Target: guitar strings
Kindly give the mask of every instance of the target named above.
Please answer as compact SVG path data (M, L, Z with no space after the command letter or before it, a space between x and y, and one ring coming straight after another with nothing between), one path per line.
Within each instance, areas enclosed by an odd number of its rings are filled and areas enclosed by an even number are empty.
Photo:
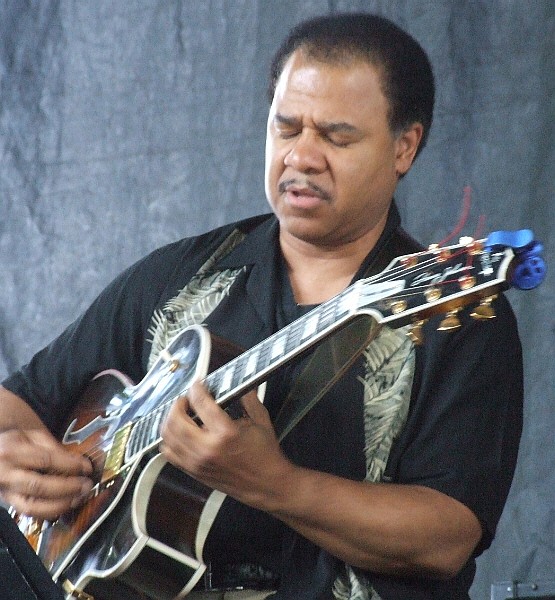
M414 275L425 270L430 266L437 263L437 252L434 251L433 257L426 261L407 266L403 265L401 261L403 257L400 257L398 266L367 280L373 283L377 283L395 279L395 276L401 273L408 275ZM103 439L101 443L91 447L87 455L92 461L101 457L112 444L114 437ZM134 425L134 429L146 421L151 421L156 417L158 413L163 414L176 399L172 398L154 409L149 414L139 418ZM388 300L403 299L412 296L420 294L420 290L429 287L428 285L422 285L414 288L409 292L398 294L388 298ZM348 289L319 307L314 312L321 310L329 303L336 302L341 297L345 295L350 291ZM229 363L209 374L205 379L213 378L219 371L229 367ZM462 249L452 254L449 258L451 259L466 253L466 249ZM410 256L418 257L431 253L428 251L423 251ZM455 281L453 280L444 280L438 285L446 285ZM157 443L157 438L151 442L147 446ZM276 335L285 330L281 329ZM270 338L262 343L267 343Z
M399 275L412 276L425 272L430 266L437 265L442 250L438 248L433 250L427 250L396 259L398 263L389 269L375 276L362 280L371 283L381 283L398 279ZM304 316L274 334L269 338L251 348L247 353L267 344L278 335L282 335L289 329L316 312L325 312L326 308L339 301L352 291L353 285ZM177 398L174 397L153 409L148 415L141 416L135 421L132 431L149 421L162 422L161 418ZM94 464L108 452L116 436L111 436L92 446L85 454ZM416 286L410 290L387 297L388 302L420 295L422 290L430 287L430 283ZM466 270L473 269L472 262L472 257L467 247L463 247L453 252L443 262L447 263L463 255L467 256ZM218 373L222 372L232 364L238 361L245 353L209 374L204 378L203 383L216 378ZM429 259L409 265L403 264L403 260L409 257L414 257L418 259L429 254ZM158 436L140 450L145 451L160 441ZM434 284L440 286L456 283L457 279L449 279Z

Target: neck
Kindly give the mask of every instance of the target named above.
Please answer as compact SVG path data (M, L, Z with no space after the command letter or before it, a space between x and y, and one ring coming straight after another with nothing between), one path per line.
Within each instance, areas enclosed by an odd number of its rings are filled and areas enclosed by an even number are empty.
M296 302L300 304L316 304L326 301L346 288L351 282L363 261L375 245L383 230L385 222L381 228L375 229L354 241L336 246L319 246L280 232L280 244Z

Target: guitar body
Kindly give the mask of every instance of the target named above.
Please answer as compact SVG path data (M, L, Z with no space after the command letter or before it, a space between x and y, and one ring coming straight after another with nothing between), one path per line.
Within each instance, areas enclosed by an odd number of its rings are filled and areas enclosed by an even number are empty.
M205 570L202 553L205 540L225 495L201 484L167 463L156 450L156 444L148 444L127 458L130 425L167 405L167 396L176 397L175 374L171 368L164 370L168 362L160 358L137 387L126 376L114 370L102 372L91 381L68 421L63 441L70 451L89 457L94 464L97 483L91 495L83 505L62 515L55 522L40 522L25 516L16 516L19 526L51 575L69 594L73 589L100 594L116 594L121 581L137 591L153 594L162 600L184 596L192 589ZM226 362L239 350L227 342L211 336L205 328L193 326L179 337L179 346L167 348L186 368L177 395L184 392L196 380L205 377L207 370ZM161 417L155 421L157 443ZM173 379L171 386L164 382L165 377Z

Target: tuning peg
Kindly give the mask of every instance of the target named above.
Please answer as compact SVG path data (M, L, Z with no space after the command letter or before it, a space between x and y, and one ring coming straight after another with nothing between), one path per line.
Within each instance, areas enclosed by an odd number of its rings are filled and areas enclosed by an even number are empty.
M441 322L438 328L439 331L452 331L457 329L461 327L460 321L457 315L459 309L455 309L448 312L445 317Z
M416 266L418 263L418 256L414 254L410 255L407 255L400 258L400 261L403 267L408 269L409 268Z
M437 257L438 262L444 262L448 261L451 257L451 250L448 248L440 248Z
M410 327L407 331L407 335L412 342L416 345L423 345L424 339L422 328L426 320L420 320L412 323Z
M393 314L398 314L405 311L406 310L408 305L407 304L406 300L402 299L400 300L396 300L392 302L391 301L390 309Z
M462 275L458 280L461 289L464 290L468 290L472 288L476 285L476 279L474 276L468 275Z
M491 319L496 317L495 312L491 304L496 296L489 296L482 299L479 304L470 315L473 318L477 320L486 320Z
M441 290L440 288L435 286L431 286L424 291L424 295L427 301L430 302L434 302L438 300L441 296Z

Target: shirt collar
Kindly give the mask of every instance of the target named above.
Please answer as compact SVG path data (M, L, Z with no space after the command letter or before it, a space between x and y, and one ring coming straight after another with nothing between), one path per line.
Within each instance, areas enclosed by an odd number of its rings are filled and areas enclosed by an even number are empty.
M274 264L279 248L279 224L274 214L268 214L266 218L249 232L241 243L217 263L218 268L236 268L260 263L267 264ZM401 218L394 199L390 207L385 228L373 249L368 253L355 277L356 280L367 270L381 250L401 224Z

